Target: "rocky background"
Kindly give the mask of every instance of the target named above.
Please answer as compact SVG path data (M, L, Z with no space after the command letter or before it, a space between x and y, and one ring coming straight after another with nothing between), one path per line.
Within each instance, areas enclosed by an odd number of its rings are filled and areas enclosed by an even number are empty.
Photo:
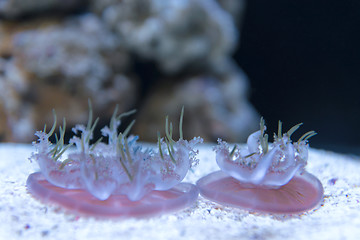
M88 112L87 100L91 99L95 116L101 116L100 125L106 124L117 103L120 111L126 111L134 108L138 110L135 116L137 120L133 132L146 141L156 141L156 132L164 129L164 116L168 114L176 127L181 108L185 105L184 135L187 139L200 134L206 141L215 141L219 136L229 141L244 141L250 132L258 128L258 115L248 100L248 80L242 71L232 58L239 39L239 35L244 7L244 1L233 0L63 0L0 0L0 141L28 142L34 139L35 130L42 129L44 124L52 125L52 116L51 109L55 108L59 119L66 117L68 129L77 123L86 123Z

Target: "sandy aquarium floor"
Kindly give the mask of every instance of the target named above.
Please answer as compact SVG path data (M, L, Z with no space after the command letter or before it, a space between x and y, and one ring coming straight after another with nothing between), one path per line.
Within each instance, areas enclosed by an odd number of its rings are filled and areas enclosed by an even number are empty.
M27 192L26 181L29 174L38 170L37 163L30 163L28 158L33 150L32 145L6 144L2 143L0 149L0 239L90 239L194 239L198 240L205 239L310 239L360 239L360 157L341 155L326 151L311 149L308 162L307 171L318 177L324 186L324 199L321 205L315 209L300 215L281 215L259 214L229 207L225 207L207 200L200 196L195 204L190 208L174 213L146 219L110 220L97 220L93 218L78 217L74 215L65 213L62 209L55 206L45 205L35 199ZM184 181L194 183L201 177L218 169L212 149L212 145L205 145L200 147L200 163L193 172L189 172Z

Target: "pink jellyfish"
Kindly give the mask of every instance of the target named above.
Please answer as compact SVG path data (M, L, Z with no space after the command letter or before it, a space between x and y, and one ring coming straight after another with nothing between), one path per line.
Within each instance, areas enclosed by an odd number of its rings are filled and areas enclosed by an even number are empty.
M54 203L63 207L73 213L98 217L147 217L177 210L190 206L197 200L198 190L195 185L188 183L180 183L190 168L198 163L196 156L198 152L192 148L203 140L199 137L195 138L190 141L184 140L182 136L182 129L183 109L180 118L180 140L174 141L172 137L172 123L168 124L168 118L166 118L166 135L163 139L158 134L158 149L149 148L143 149L142 145L137 142L138 136L127 136L134 121L128 126L124 132L118 132L121 118L134 112L117 115L117 108L114 112L110 124L102 129L102 135L108 139L107 143L102 142L102 137L91 144L94 130L98 120L92 123L92 115L91 104L89 103L90 112L87 126L77 125L73 130L75 134L68 145L64 144L65 128L65 119L63 126L59 128L59 138L55 134L56 144L49 142L49 137L54 133L56 126L56 116L54 112L55 121L53 126L48 134L46 130L35 132L39 139L35 144L36 152L29 158L39 163L40 171L29 176L27 182L27 188L32 195L44 202ZM75 145L75 150L70 146Z
M219 144L215 147L217 164L223 170L212 173L202 178L196 182L202 196L221 204L259 212L287 214L303 212L312 209L317 206L323 197L323 188L321 182L314 176L304 170L308 157L308 139L316 134L314 131L306 132L296 143L290 140L291 135L299 128L301 124L294 126L286 133L282 135L281 128L282 124L279 120L278 135L274 134L274 143L269 146L268 139L268 135L264 133L266 129L263 118L260 122L260 130L250 135L247 141L247 148L243 149L239 149L235 146L231 152L227 143L219 139Z

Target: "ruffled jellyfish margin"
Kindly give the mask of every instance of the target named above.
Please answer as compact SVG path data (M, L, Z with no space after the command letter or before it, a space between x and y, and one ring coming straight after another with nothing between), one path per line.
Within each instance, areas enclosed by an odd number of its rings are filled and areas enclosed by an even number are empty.
M250 211L265 213L284 214L290 214L301 213L312 209L319 205L323 197L323 187L320 181L314 176L304 170L308 157L308 139L316 134L314 131L307 132L294 144L290 139L291 135L302 125L300 124L296 125L283 135L281 131L282 124L279 120L278 135L274 134L274 142L269 150L268 135L264 133L266 129L264 121L261 117L260 126L260 130L250 135L247 141L247 148L243 149L238 149L236 145L231 151L227 143L219 139L219 144L214 149L216 152L216 161L221 170L210 174L200 179L196 183L200 190L200 194L206 198L224 205L240 208Z
M41 171L31 174L27 180L28 191L36 198L43 202L57 205L62 207L71 213L83 216L92 216L98 218L111 218L148 217L178 210L191 206L196 201L199 192L195 185L188 183L180 183L190 168L199 163L195 156L199 153L193 149L194 145L203 141L200 137L195 138L190 141L184 140L182 134L182 125L184 109L182 109L179 126L180 138L176 143L172 137L172 124L166 116L165 130L166 136L162 139L158 133L158 149L149 148L143 149L141 145L137 143L138 136L127 136L134 122L129 125L123 133L117 131L123 117L130 115L133 111L117 115L117 107L112 117L110 124L102 129L102 135L108 138L108 143L103 143L101 138L96 141L92 141L93 135L98 119L92 122L92 108L89 100L89 118L87 126L78 125L73 128L74 133L81 136L73 136L69 144L64 144L66 123L59 127L60 136L55 135L56 121L56 115L54 111L54 123L50 131L46 134L46 125L43 131L39 131L35 134L40 139L33 143L36 149L30 158L38 163ZM54 134L57 143L52 143L48 140ZM72 145L76 145L76 150L71 149Z

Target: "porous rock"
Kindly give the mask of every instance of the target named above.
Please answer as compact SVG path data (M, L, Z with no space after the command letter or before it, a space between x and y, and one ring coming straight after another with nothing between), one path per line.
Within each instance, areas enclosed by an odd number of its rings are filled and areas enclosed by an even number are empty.
M166 1L158 0L124 0L120 1L110 0L101 4L96 0L93 5L97 12L101 12L106 23L114 29L123 39L128 49L138 55L142 58L154 60L164 72L172 74L189 69L199 69L204 70L215 66L223 61L227 56L233 52L238 38L238 34L232 16L221 7L217 1L213 0L190 0L186 1L178 0L170 0Z
M120 111L124 111L131 107L136 98L134 77L126 74L128 55L122 50L120 41L109 31L95 15L87 14L79 17L70 19L59 25L53 25L43 28L36 28L14 34L11 45L8 49L9 55L8 59L2 59L2 69L1 82L3 90L0 94L0 100L5 113L7 125L11 132L10 136L4 133L4 140L25 141L33 139L33 134L36 129L41 129L44 122L52 123L51 108L55 108L60 116L66 116L69 126L86 121L88 109L87 102L88 98L92 100L96 116L110 117L115 104L120 104Z
M153 88L153 90L146 100L144 106L140 109L136 126L134 131L142 134L142 139L149 141L154 141L158 130L162 130L165 123L164 116L168 114L170 119L174 125L174 137L176 140L178 136L178 125L181 108L183 105L185 109L183 128L184 136L188 139L200 135L206 141L215 141L220 137L225 137L229 141L245 141L249 133L258 128L258 116L255 110L247 100L247 81L246 77L240 69L234 69L233 71L221 76L209 75L198 75L179 80L163 80L158 86Z
M230 141L243 140L253 129L253 125L258 122L256 113L247 100L247 80L231 60L231 56L238 42L239 32L236 28L241 22L244 1L230 0L96 0L83 1L91 5L78 15L64 14L61 7L53 8L55 0L47 2L51 8L33 7L31 11L21 9L31 0L26 0L14 15L10 10L4 18L16 19L0 22L0 82L1 86L0 99L0 140L26 142L33 138L34 131L42 128L44 123L52 124L51 108L56 109L59 119L65 116L69 126L86 121L88 112L87 99L92 99L95 116L100 116L105 122L112 113L116 102L120 105L119 112L131 109L136 104L139 109L137 128L135 132L145 140L156 140L156 131L163 129L164 116L179 117L181 106L185 105L185 119L184 126L185 136L201 135L207 140L216 140L219 136ZM5 7L16 6L20 1L8 0L0 4L0 16ZM58 10L63 13L49 17L49 12ZM83 2L80 0L64 1L64 6L71 2ZM158 71L152 68L154 62ZM44 1L38 1L39 6ZM40 11L38 15L33 13Z

